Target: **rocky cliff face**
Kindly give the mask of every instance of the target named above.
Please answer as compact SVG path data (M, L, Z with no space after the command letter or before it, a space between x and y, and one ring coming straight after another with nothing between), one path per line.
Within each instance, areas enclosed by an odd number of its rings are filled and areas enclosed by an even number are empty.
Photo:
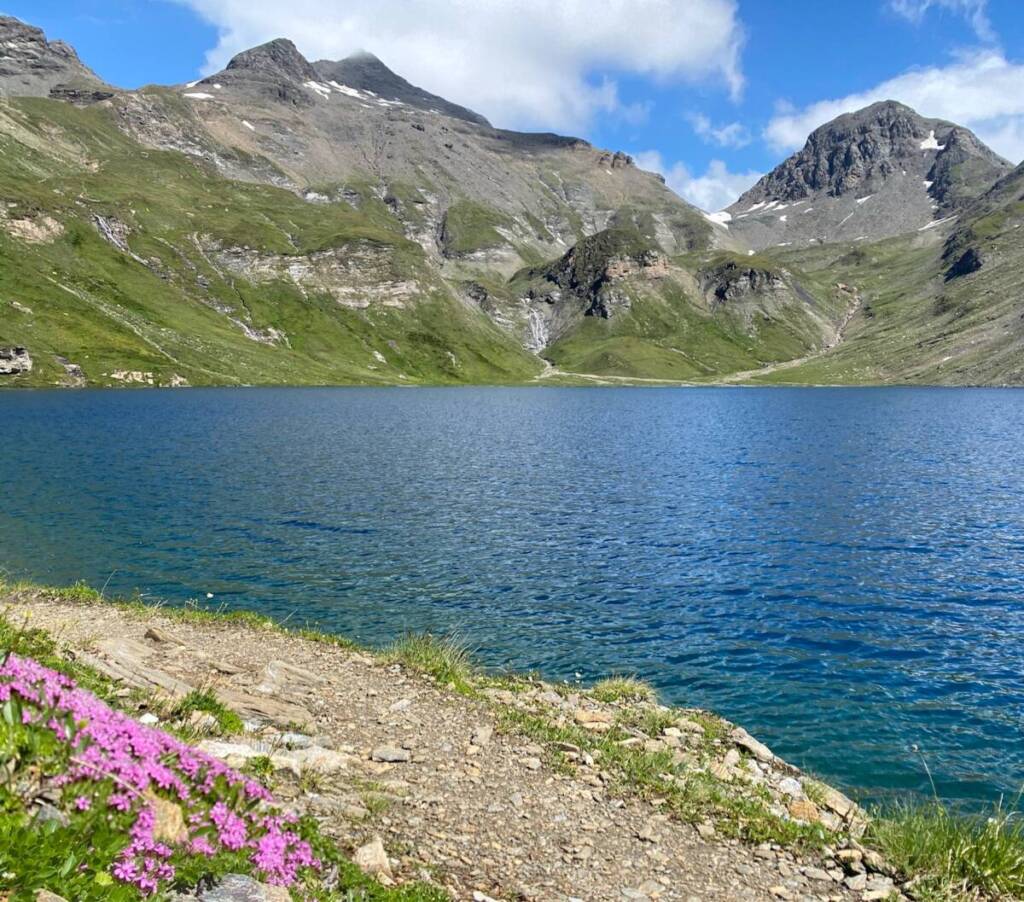
M0 93L12 96L48 96L52 90L60 86L95 89L102 86L102 81L80 61L73 48L61 41L48 41L41 30L8 16L0 16Z
M804 147L763 178L728 210L730 231L754 248L877 239L922 229L957 212L1012 167L986 147L968 130L945 121L922 117L907 106L889 100L840 117L813 132Z

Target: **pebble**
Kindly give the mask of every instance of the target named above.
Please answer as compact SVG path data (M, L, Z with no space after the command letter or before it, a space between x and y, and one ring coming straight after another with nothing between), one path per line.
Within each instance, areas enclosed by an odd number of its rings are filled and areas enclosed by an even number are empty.
M699 836L705 840L713 838L716 834L714 826L709 823L701 823L696 825L696 829Z
M479 747L486 747L490 744L493 733L493 727L486 725L482 725L476 727L473 731L471 737L471 745Z
M786 777L778 783L777 789L783 794L795 798L801 798L804 794L803 788L799 780L792 777Z
M808 879L821 882L831 882L832 878L830 874L821 868L815 867L806 867L803 872Z
M523 759L523 763L526 768L533 771L539 770L541 768L542 764L541 760L536 757L530 757Z
M372 760L379 762L390 763L400 763L409 762L412 756L409 750L392 746L380 746L373 750L371 756Z

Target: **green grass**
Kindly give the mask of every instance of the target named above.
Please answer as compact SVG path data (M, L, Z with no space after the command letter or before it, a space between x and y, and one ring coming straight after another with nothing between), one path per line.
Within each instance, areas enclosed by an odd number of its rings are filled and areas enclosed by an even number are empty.
M630 676L613 676L597 682L591 689L591 695L598 700L607 703L620 702L654 702L657 698L657 694L654 688L648 683L636 677Z
M1024 899L1024 821L1020 809L1009 810L999 807L986 814L962 814L937 801L920 804L903 804L889 810L872 821L866 839L903 873L917 877L914 893L915 898L932 902L952 900L1001 899Z
M454 637L438 637L428 633L410 633L385 648L384 655L386 659L403 665L427 675L443 685L449 686L466 695L472 690L471 680L474 670L468 648L462 641Z
M223 736L230 736L239 734L244 731L244 725L241 717L235 712L226 706L218 699L213 691L208 689L195 689L188 693L176 706L172 714L177 718L186 719L193 712L199 711L211 715L216 723L216 732Z
M405 238L403 223L375 198L357 210L344 203L312 205L287 190L225 179L212 169L181 154L142 149L120 132L110 112L43 100L19 99L0 111L0 191L15 205L11 215L46 214L61 223L65 233L50 243L27 244L0 231L0 344L27 345L36 364L31 374L3 380L5 385L52 385L65 375L56 354L81 365L90 384L111 385L115 369L152 373L156 385L168 385L176 375L194 384L404 384L526 381L541 367L483 314L465 307L438 277L419 246ZM368 278L417 284L419 290L403 309L375 305L363 310L340 306L327 291L304 290L286 278L247 281L218 265L213 247L244 247L284 265L293 257L339 248L370 255L375 262ZM128 226L134 260L102 239L92 221L93 214L114 218ZM230 317L250 322L255 330L278 329L288 336L287 343L268 345L249 340Z

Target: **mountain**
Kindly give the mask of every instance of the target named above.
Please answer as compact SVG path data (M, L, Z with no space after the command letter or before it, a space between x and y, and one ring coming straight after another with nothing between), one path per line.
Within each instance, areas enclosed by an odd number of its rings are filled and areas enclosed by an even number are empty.
M390 70L373 54L362 51L340 61L319 61L313 64L321 82L342 84L369 96L403 104L429 112L434 111L449 117L487 127L491 124L481 115L413 85Z
M728 209L730 232L754 249L875 240L932 227L935 222L953 216L1013 167L990 150L971 131L944 120L924 118L903 104L887 100L839 117L814 131L803 148L765 176Z
M101 80L81 62L73 48L61 41L48 42L42 31L9 16L0 16L0 93L6 96L49 96L52 91L58 88L93 91L106 89Z
M407 384L635 379L822 382L907 381L968 382L1024 381L1019 364L1018 183L1010 167L965 130L894 104L880 104L825 126L735 206L731 220L700 213L624 153L599 149L578 138L495 129L484 117L412 85L370 54L310 63L289 40L279 39L241 53L221 72L193 83L125 91L103 85L68 48L13 20L2 20L8 101L0 106L0 377L2 385Z

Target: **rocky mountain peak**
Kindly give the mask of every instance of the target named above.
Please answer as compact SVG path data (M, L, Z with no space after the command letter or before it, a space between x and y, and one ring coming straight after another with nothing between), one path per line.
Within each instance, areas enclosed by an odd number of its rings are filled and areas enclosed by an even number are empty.
M946 217L978 195L1009 169L1009 164L984 145L971 131L948 121L925 117L900 102L888 100L842 115L812 132L803 148L776 167L728 209L733 223L730 228L757 249L768 246L846 240L870 240L920 229L935 219Z
M82 64L73 48L62 41L48 41L42 30L9 16L0 16L0 90L12 96L48 96L57 85L67 85L96 87L104 84L92 71Z
M279 38L238 54L228 63L226 71L252 73L269 78L300 83L317 79L316 71L291 40Z
M399 102L415 108L435 112L480 125L489 126L489 122L481 115L412 84L391 70L377 57L368 51L360 50L339 61L320 60L313 65L320 81L337 83L358 91L375 95L383 100Z

